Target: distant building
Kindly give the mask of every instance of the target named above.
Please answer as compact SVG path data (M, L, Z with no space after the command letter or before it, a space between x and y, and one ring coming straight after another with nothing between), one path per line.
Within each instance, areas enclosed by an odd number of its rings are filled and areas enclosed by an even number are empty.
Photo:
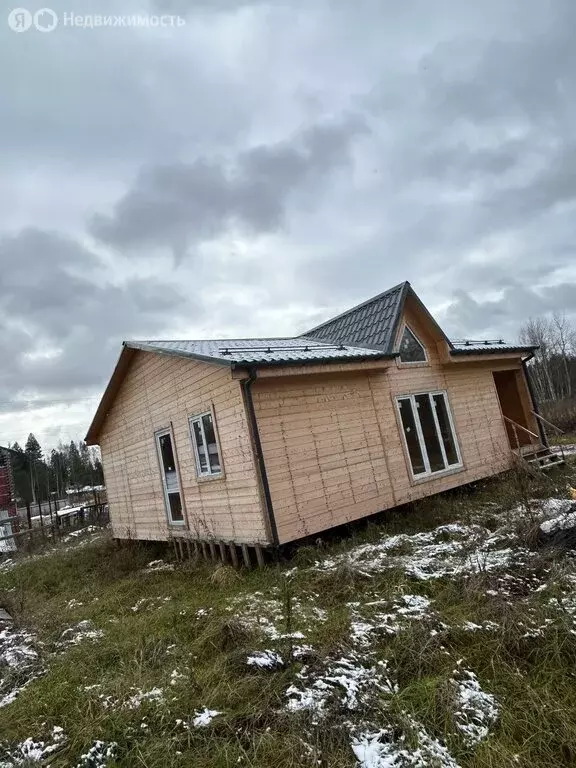
M3 537L10 535L18 531L18 526L17 507L15 497L14 482L11 457L13 452L10 449L0 446L0 552L13 551L16 547L13 540L2 540Z

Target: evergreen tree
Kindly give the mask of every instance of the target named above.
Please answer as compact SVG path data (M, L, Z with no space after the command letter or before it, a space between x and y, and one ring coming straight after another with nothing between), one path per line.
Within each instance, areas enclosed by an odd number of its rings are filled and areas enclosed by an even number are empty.
M46 495L44 486L45 474L43 470L42 453L41 446L33 433L30 433L26 442L24 451L27 456L33 500L40 501L47 496Z
M42 450L40 445L33 433L30 433L27 439L25 446L25 453L32 459L36 461L42 461Z

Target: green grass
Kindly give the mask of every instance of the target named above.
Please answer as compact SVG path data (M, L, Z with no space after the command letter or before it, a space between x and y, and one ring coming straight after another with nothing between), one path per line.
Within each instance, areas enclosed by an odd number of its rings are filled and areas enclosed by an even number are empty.
M286 691L305 663L298 659L275 671L247 667L246 656L259 649L275 648L289 661L294 641L312 646L307 666L320 669L327 659L355 651L350 635L351 602L363 606L376 599L392 601L402 594L420 594L433 600L434 619L408 622L397 635L379 634L369 649L374 663L385 659L399 687L396 695L383 695L355 716L410 731L409 718L415 718L433 736L443 741L462 768L555 767L576 764L576 701L573 672L576 661L576 629L570 616L563 617L549 607L549 598L565 594L576 571L570 558L543 551L539 567L545 588L537 592L528 587L512 600L488 594L499 583L497 573L431 581L413 580L400 569L383 570L366 577L345 562L334 571L320 572L312 566L316 560L338 556L361 544L378 541L384 534L413 533L455 520L495 527L506 518L502 511L517 505L521 489L514 475L427 500L407 509L393 511L319 547L303 547L290 562L238 574L204 561L176 564L173 571L147 572L144 565L158 555L152 548L132 543L121 547L106 538L71 551L59 551L27 560L0 576L0 604L12 611L17 625L35 634L46 672L0 712L0 740L16 745L28 737L46 738L54 725L62 727L69 740L51 759L50 766L73 766L96 739L118 743L117 759L109 765L171 768L194 765L216 768L236 766L348 768L357 765L345 724L350 715L334 708L324 720L286 710ZM477 748L468 747L455 727L450 681L461 658L501 705L501 717ZM566 496L566 483L576 484L573 464L549 478L527 479L529 497ZM100 640L62 648L60 640L63 630L85 620L104 633ZM269 616L280 633L304 630L306 640L270 639L258 629L258 618ZM176 720L187 721L205 707L222 712L207 728L186 728ZM135 692L162 688L164 700L130 708L126 704ZM464 621L498 623L498 632L461 630ZM552 620L541 636L525 637L524 623L542 624ZM410 550L405 544L390 554L406 556ZM132 608L142 599L148 601L136 611ZM298 567L288 580L286 570Z
M572 444L576 444L576 433L571 432L567 432L560 435L554 435L553 440L553 445L565 444L563 445Z

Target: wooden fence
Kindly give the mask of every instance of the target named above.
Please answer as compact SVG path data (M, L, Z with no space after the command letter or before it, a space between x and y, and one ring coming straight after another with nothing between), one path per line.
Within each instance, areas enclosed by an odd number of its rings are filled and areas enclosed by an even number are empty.
M109 521L108 505L104 503L85 505L72 515L55 516L52 522L48 522L7 535L0 536L0 542L13 542L16 551L26 551L31 552L43 547L47 543L53 543L73 533L84 529L90 526L101 528L107 525ZM0 553L1 554L10 554L9 550Z

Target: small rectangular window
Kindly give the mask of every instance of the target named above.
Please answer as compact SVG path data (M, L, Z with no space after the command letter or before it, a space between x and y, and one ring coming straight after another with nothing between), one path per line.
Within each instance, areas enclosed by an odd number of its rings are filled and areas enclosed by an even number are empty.
M443 391L402 396L396 399L402 424L404 438L411 465L413 475L418 478L461 466L461 460L446 395Z
M194 417L190 417L189 421L192 441L196 459L197 472L198 476L214 476L222 473L222 467L213 419L212 413L208 412Z

